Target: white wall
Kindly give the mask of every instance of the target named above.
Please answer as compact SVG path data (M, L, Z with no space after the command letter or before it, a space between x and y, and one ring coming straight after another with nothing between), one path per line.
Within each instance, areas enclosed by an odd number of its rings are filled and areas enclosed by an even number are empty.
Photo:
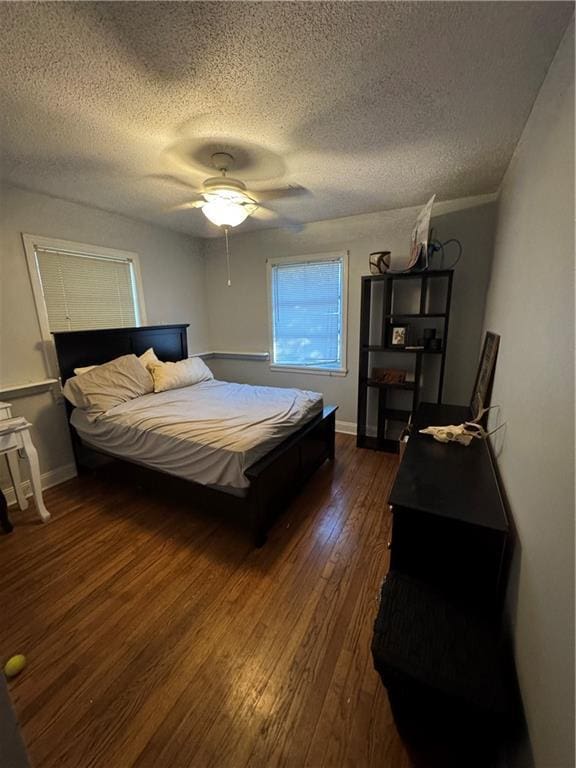
M149 325L189 321L189 351L205 351L207 343L203 258L197 241L166 230L96 209L12 187L4 186L0 198L0 387L45 379L47 374L41 348L41 337L20 233L30 233L137 252L140 257L143 285ZM31 396L0 395L0 399L13 403L15 415L24 415L34 423L34 438L40 455L41 471L45 473L73 462L62 403L57 403L49 391Z
M4 187L1 195L0 232L0 387L40 380L47 377L39 329L21 237L24 232L139 252L149 323L190 322L189 347L192 352L214 349L238 351L267 351L268 343L265 259L270 255L287 255L341 249L350 249L348 375L344 378L270 372L268 363L218 360L209 361L217 376L226 379L321 390L327 401L340 404L339 421L356 422L356 406L360 275L368 273L368 252L386 247L399 257L406 254L408 238L417 210L413 208L315 223L299 234L279 230L233 235L233 288L226 287L221 240L205 241L207 273L200 243L193 239L117 215L13 187ZM434 224L440 237L458 236L464 243L464 256L457 272L445 394L453 402L467 401L478 351L492 244L494 205L491 198L473 198L438 205ZM72 458L63 405L48 391L25 396L9 394L0 397L13 403L15 415L25 415L34 425L34 438L39 450L43 474L71 466ZM6 475L0 466L2 486L6 486Z
M409 208L317 222L307 225L301 233L279 230L234 233L230 238L232 278L232 288L226 286L226 266L223 240L204 241L211 350L239 352L267 352L269 343L266 272L266 258L349 250L348 374L345 378L313 374L270 371L268 362L216 360L210 362L217 376L224 379L280 386L293 386L322 392L326 402L339 405L338 420L356 423L360 297L360 275L369 274L368 258L371 251L388 249L398 258L407 256L410 232L419 208ZM464 252L455 274L452 317L447 360L445 400L457 403L469 402L479 350L485 299L491 263L495 206L489 196L437 204L432 224L439 239L457 237L463 242ZM387 364L399 362L394 358Z
M519 676L535 763L538 768L574 768L574 68L574 30L571 26L551 66L503 182L499 204L494 260L484 327L502 335L492 401L501 405L507 432L498 442L498 464L519 538L508 600ZM520 768L530 765L525 754L514 762Z

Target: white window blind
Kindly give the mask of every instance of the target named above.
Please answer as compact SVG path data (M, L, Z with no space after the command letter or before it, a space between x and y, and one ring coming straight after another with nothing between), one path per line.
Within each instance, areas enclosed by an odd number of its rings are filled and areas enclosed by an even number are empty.
M281 264L276 263L271 268L272 329L273 339L273 363L277 365L338 369L342 368L343 281L344 267L342 258L337 258Z
M76 253L37 247L35 251L48 317L50 332L120 327L138 326L139 320L132 264L129 259L103 257L95 254Z

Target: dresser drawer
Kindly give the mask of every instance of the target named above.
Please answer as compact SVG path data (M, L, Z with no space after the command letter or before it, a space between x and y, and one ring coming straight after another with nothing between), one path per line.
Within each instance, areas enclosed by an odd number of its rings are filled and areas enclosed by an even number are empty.
M476 597L491 603L499 594L506 537L500 532L404 508L394 507L391 546L391 569L409 575L457 596Z

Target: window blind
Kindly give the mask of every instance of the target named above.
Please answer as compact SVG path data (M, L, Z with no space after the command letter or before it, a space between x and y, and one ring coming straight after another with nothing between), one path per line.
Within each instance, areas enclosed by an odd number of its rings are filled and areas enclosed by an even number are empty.
M51 332L134 326L138 325L138 313L133 285L132 265L129 260L108 258L95 255L66 252L37 248L36 255Z
M271 279L273 326L273 363L281 365L304 366L340 369L342 360L342 299L343 265L342 259L273 265L271 272Z

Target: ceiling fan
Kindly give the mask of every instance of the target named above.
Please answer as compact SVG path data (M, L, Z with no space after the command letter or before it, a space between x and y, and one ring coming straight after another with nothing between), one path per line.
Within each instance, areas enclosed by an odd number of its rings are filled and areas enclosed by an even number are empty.
M214 152L211 156L212 162L221 175L209 178L204 181L200 190L196 190L185 182L171 176L162 178L192 188L196 194L193 200L171 208L172 211L199 208L212 223L225 229L238 226L249 216L263 220L279 219L289 226L298 226L280 217L275 211L262 205L262 201L292 197L309 193L304 187L298 186L254 192L248 192L245 184L240 180L227 175L234 162L234 156L227 152Z

